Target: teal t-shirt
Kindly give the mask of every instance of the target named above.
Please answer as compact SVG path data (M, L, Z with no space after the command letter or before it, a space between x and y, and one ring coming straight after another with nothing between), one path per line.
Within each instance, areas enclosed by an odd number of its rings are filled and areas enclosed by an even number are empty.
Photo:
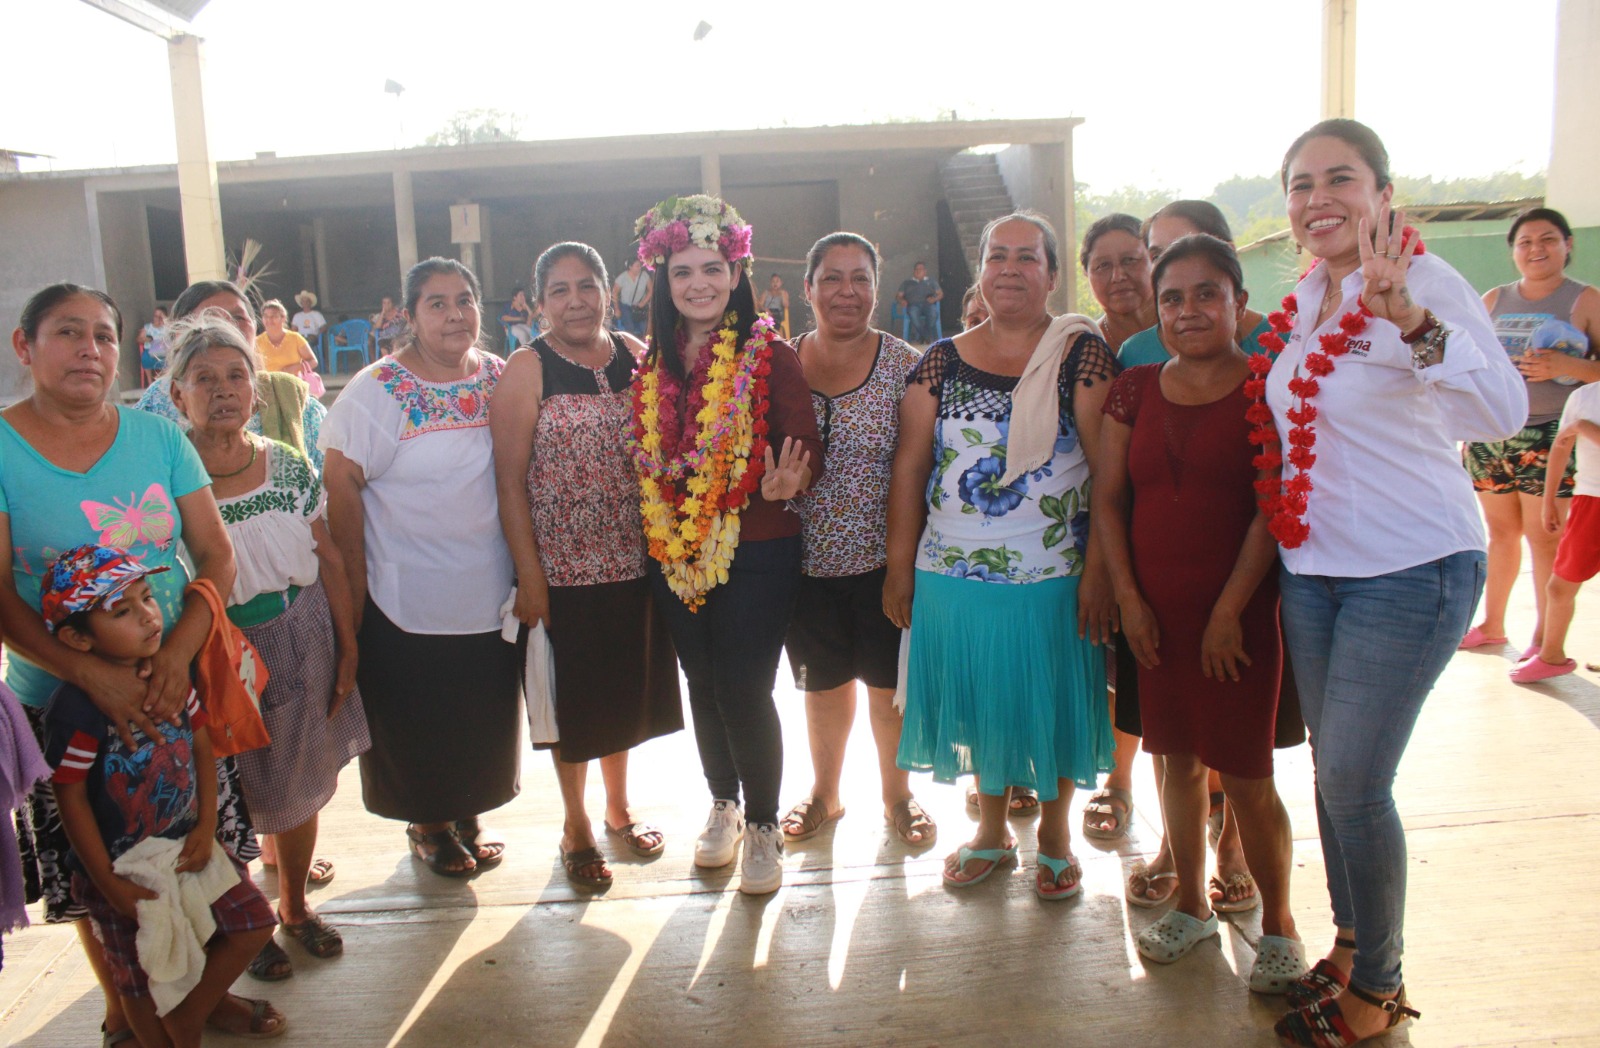
M1124 369L1144 364L1163 363L1171 357L1160 340L1157 326L1153 326L1125 339L1118 352L1118 361ZM1248 355L1266 354L1267 350L1259 342L1260 337L1272 330L1265 317L1252 331L1241 346Z
M147 578L169 627L180 614L188 574L178 555L183 523L175 500L211 484L197 452L175 424L154 414L118 406L118 431L110 448L87 472L79 473L55 467L30 446L7 421L0 417L0 512L9 516L13 581L18 592L31 608L38 609L43 572L61 552L82 544L96 543L125 549L147 566L168 566L171 570ZM43 707L61 681L12 652L5 680L25 705Z

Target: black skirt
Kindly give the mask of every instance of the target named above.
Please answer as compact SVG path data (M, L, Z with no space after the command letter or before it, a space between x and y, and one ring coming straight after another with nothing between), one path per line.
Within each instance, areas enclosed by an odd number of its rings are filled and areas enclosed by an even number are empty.
M375 815L418 823L444 822L470 817L507 803L519 793L521 646L505 642L499 632L465 635L412 634L400 629L368 598L360 631L358 680L372 741L371 749L360 757L364 804Z
M549 588L550 617L549 636L554 657L556 690L555 705L561 760L577 763L628 750L647 740L681 730L684 725L676 656L667 628L652 598L647 576L635 580L583 586L553 586Z

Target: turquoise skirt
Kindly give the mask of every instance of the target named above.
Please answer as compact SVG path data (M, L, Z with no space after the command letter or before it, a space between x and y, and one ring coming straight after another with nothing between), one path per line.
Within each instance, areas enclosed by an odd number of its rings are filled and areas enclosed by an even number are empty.
M897 763L902 770L931 771L936 782L953 783L961 775L978 773L983 793L998 795L1008 786L1031 786L1045 802L1057 799L1059 778L1093 788L1097 774L1112 768L1114 747L1109 717L1103 648L1077 637L1077 576L1017 586L963 579L919 570L916 574L906 686L906 706Z

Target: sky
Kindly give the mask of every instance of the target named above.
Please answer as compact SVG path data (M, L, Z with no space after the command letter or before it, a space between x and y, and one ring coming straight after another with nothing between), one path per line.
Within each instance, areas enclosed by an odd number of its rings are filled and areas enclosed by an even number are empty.
M1291 138L1318 119L1320 0L1016 0L1011 4L755 3L745 0L536 4L481 0L359 2L355 0L212 0L193 25L205 43L208 124L215 159L375 150L418 144L461 110L494 109L516 114L525 140L900 120L1083 117L1075 138L1075 174L1095 193L1130 185L1203 196L1230 176L1274 174ZM1556 0L1522 0L1487 23L1432 0L1364 0L1358 12L1357 115L1385 138L1397 174L1443 178L1545 169L1550 149ZM0 0L0 147L53 155L23 170L129 166L175 162L166 44L78 0ZM399 101L381 89L388 78L407 88ZM714 27L703 42L691 40L701 19Z

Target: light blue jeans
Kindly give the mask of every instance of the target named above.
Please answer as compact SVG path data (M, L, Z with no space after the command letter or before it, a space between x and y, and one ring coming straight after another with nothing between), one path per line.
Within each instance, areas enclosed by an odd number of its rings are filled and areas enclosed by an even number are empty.
M1283 625L1313 751L1316 809L1335 924L1354 929L1357 946L1351 982L1375 994L1390 994L1400 987L1407 863L1404 831L1393 800L1392 783L1422 706L1466 630L1484 585L1485 555L1480 551L1468 551L1371 579L1281 574Z

